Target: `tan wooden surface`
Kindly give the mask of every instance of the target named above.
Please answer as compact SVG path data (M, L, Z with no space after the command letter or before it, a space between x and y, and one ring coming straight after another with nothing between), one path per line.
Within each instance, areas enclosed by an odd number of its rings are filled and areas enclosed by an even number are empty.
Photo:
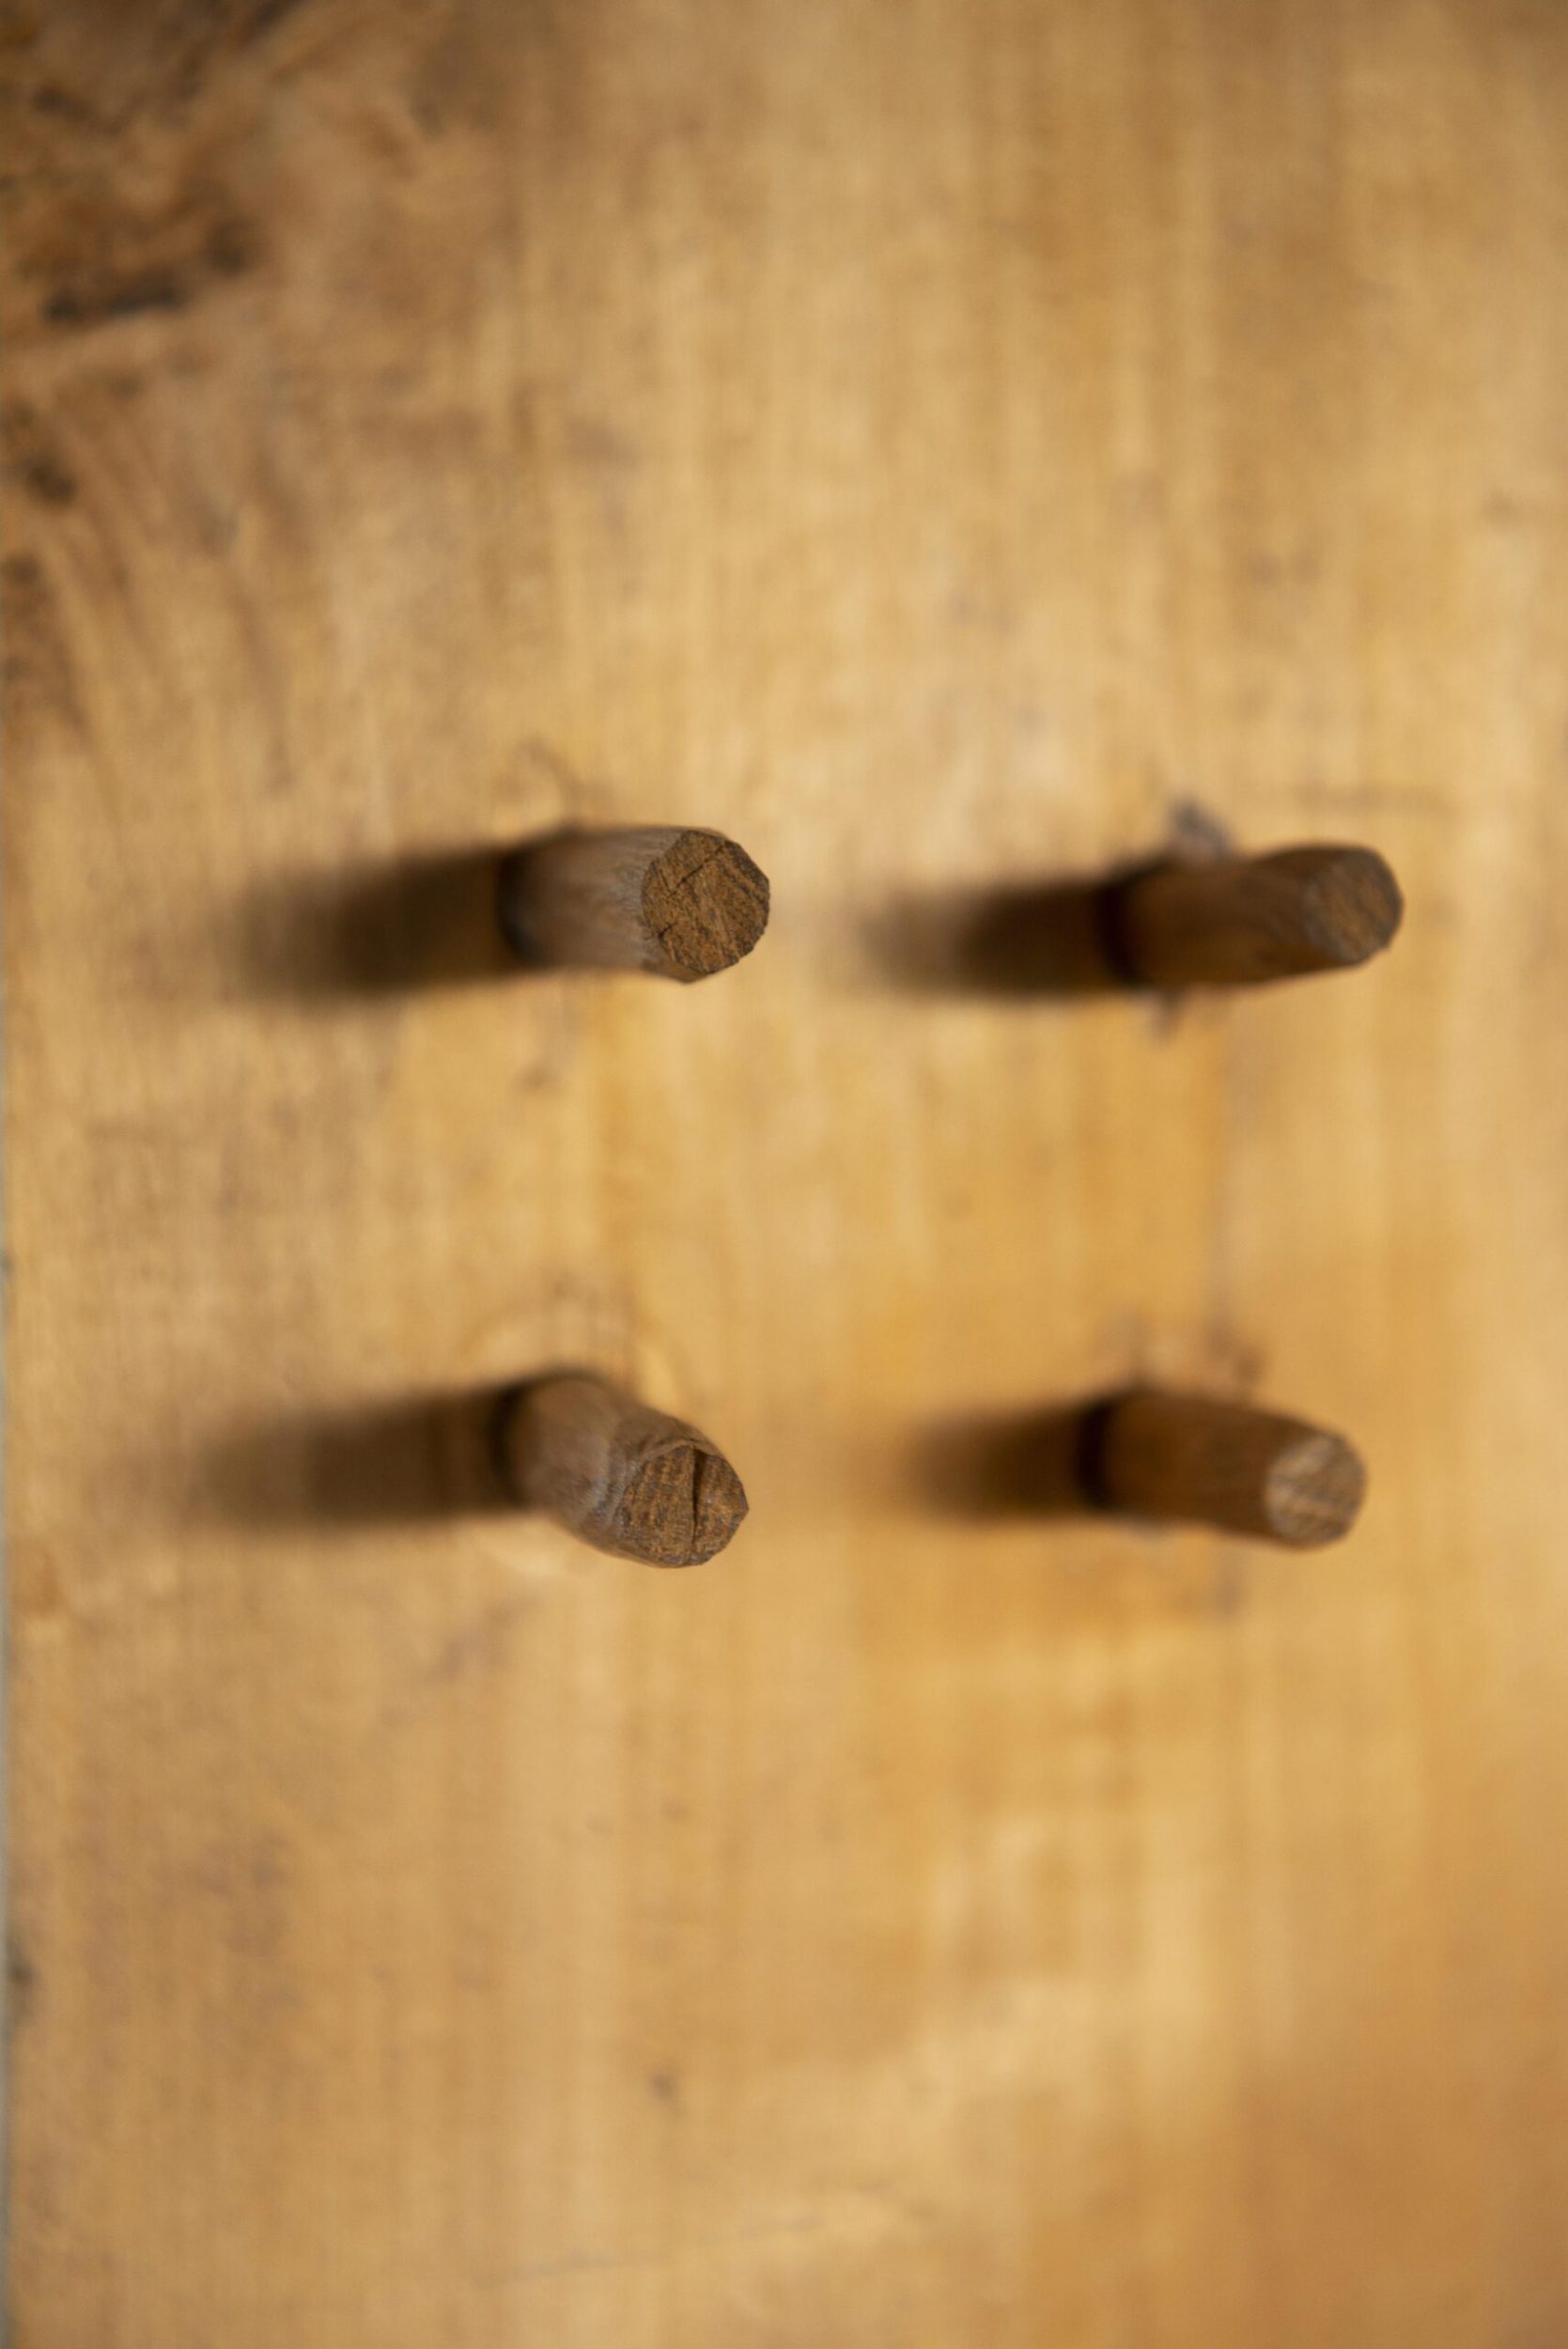
M11 2297L19 2349L1553 2349L1568 2337L1568 13L1554 0L497 0L184 7L63 0L7 19L9 752L5 811L12 1834ZM1380 847L1409 896L1402 941L1367 972L1190 1008L955 999L907 953L941 892L1095 869L1157 847L1197 809L1254 848L1327 834ZM967 1517L928 1474L956 1427L1144 1374L1249 1393L1355 1436L1374 1484L1349 1545L1299 1559L1181 1535ZM589 1360L712 1434L745 1477L752 1519L711 1566L664 1576L470 1509L431 1402L565 1360ZM771 876L773 926L747 964L693 988L472 968L456 916L473 853L570 818L716 825Z

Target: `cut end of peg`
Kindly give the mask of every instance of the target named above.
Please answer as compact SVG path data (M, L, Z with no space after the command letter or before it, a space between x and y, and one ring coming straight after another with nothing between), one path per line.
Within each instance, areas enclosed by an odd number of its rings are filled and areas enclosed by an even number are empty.
M742 959L760 941L768 920L770 894L767 877L739 845L716 832L681 832L647 867L642 888L643 917L668 975L689 981L719 972Z
M697 1441L675 1440L634 1471L621 1499L611 1534L616 1553L672 1567L705 1563L725 1548L748 1512L748 1502L738 1476L723 1457Z
M1397 879L1384 858L1370 848L1317 843L1256 857L1160 865L1125 884L1112 907L1119 957L1135 983L1157 988L1252 985L1359 965L1390 944L1400 926L1405 906Z
M1361 1510L1366 1489L1366 1472L1359 1456L1343 1438L1327 1432L1312 1432L1286 1443L1274 1460L1265 1480L1262 1516L1273 1538L1291 1547L1319 1547L1347 1535Z
M1355 967L1389 946L1402 925L1404 898L1392 870L1378 852L1355 846L1283 851L1279 858L1262 860L1287 883L1299 886L1302 939L1323 958L1323 967Z
M502 862L499 902L502 929L520 959L535 968L638 970L689 984L738 963L756 945L768 926L770 894L767 878L744 849L722 833L698 828L636 827L616 830L563 832L516 850Z
M592 1546L613 1555L666 1568L706 1563L727 1546L748 1513L747 1497L737 1471L700 1430L644 1405L608 1382L589 1374L561 1373L508 1390L496 1407L495 1441L497 1467L509 1496L521 1507L541 1509Z
M1336 1434L1248 1406L1190 1395L1138 1391L1110 1400L1094 1413L1085 1464L1087 1481L1100 1508L1149 1519L1203 1523L1233 1533L1302 1548L1327 1545L1348 1534L1359 1513L1367 1488L1364 1466L1351 1444Z

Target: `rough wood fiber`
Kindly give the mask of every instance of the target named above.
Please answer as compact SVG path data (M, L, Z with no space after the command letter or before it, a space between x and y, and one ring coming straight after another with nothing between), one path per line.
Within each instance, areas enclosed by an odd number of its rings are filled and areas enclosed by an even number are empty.
M1567 2337L1568 1631L1560 1437L1568 1381L1567 618L1568 15L1537 0L919 0L54 6L8 27L7 1047L13 1905L11 2285L17 2349L1514 2349ZM1188 1003L1010 1000L915 980L893 908L1106 872L1163 851L1195 802L1245 847L1345 837L1387 853L1410 903L1396 950L1343 978ZM932 1433L1139 1382L1279 1396L1365 1446L1374 1489L1350 1542L1300 1562L1191 1534L939 1509L916 1476ZM753 1501L745 1535L710 1570L643 1574L515 1514L462 1513L432 1405L581 1361L722 1433ZM516 972L462 926L505 847L649 815L742 840L775 887L766 948L709 986Z

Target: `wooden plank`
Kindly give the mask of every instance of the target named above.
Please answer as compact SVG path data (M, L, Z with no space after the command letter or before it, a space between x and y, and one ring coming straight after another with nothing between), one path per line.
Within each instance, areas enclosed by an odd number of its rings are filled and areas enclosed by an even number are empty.
M64 0L9 23L7 970L13 1985L11 2293L18 2347L728 2349L760 2344L1500 2347L1567 2333L1568 1619L1558 1421L1568 1394L1568 14L1542 2L1026 0L150 7ZM1184 1008L955 998L908 951L951 892L1103 867L1157 847L1194 806L1249 848L1344 836L1386 852L1410 901L1405 937L1371 970ZM1372 1465L1368 1514L1344 1549L1293 1559L1192 1534L965 1517L929 1488L936 1436L1144 1375L1242 1392L1351 1433ZM444 913L476 853L568 820L716 826L770 875L773 926L748 962L701 985L489 973L452 948ZM744 1476L753 1515L723 1558L661 1576L459 1502L445 1401L561 1361L588 1361L709 1433Z

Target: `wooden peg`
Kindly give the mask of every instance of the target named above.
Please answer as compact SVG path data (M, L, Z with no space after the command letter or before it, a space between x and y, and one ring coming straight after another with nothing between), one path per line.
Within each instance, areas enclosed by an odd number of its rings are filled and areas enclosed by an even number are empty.
M1127 881L1116 894L1112 914L1118 956L1136 983L1155 988L1251 985L1358 964L1390 943L1403 917L1403 899L1396 879L1382 856L1365 848L1322 844L1206 863L1166 863Z
M520 959L536 967L639 970L688 983L720 972L751 953L766 928L769 909L768 879L742 848L718 832L673 827L640 827L617 830L565 831L514 851L504 860L499 882L502 930Z
M572 1373L549 1376L512 1390L501 1399L496 1419L496 1453L504 1485L520 1506L544 1510L581 1538L603 1551L660 1566L682 1566L707 1561L726 1546L748 1513L748 1502L740 1480L718 1449L694 1427L644 1406L626 1392L592 1375Z
M1085 1479L1097 1503L1110 1510L1150 1518L1197 1521L1240 1534L1303 1548L1317 1547L1344 1536L1358 1515L1365 1490L1365 1468L1353 1448L1339 1436L1249 1406L1190 1395L1139 1390L1110 1400L1096 1411L1085 1453Z

